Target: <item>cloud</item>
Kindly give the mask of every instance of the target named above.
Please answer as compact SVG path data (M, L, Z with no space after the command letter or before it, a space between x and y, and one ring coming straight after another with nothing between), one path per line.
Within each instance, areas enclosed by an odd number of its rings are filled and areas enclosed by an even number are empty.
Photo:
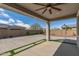
M9 24L9 22L4 20L1 20L0 18L0 24Z
M0 24L4 24L11 25L24 27L28 29L32 26L29 25L24 23L20 20L16 20L16 23L14 19L10 18L8 21L0 19Z
M24 22L20 20L16 19L16 23L24 24Z
M29 25L24 23L24 22L20 20L16 20L15 26L16 25L17 26L26 27L28 29L32 26Z
M15 23L15 20L11 18L9 18L9 22L14 23Z
M7 14L6 14L3 12L1 12L0 15L7 18L12 18Z
M11 17L7 14L6 14L4 9L2 8L0 8L0 15L1 15L7 18L9 18Z
M0 19L0 23L3 24L13 25L18 26L29 28L32 27L30 25L26 24L22 21L17 19L14 19L10 16L4 12L5 10L1 8L0 9L0 16L7 18L4 20L5 19Z
M4 17L6 18L2 20L1 18L0 23L11 25L13 25L15 21L14 19L4 12L5 10L1 8L0 9L0 16Z
M26 24L14 24L17 26L26 27L28 30L30 27L30 25Z
M2 8L0 8L0 12L4 12L5 10Z

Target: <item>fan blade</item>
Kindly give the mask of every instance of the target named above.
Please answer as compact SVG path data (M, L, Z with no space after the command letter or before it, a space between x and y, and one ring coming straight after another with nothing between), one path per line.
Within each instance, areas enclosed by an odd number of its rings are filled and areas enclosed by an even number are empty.
M34 4L42 6L47 6L42 4L37 3L32 3Z
M38 9L34 10L37 11L38 11L47 7L43 7Z
M52 14L52 10L50 9L49 8L49 13Z
M61 9L60 8L52 7L51 5L51 8L56 10L61 11Z
M53 4L51 3L52 6L56 6L64 4L65 3L59 3Z
M41 13L44 14L46 12L47 8Z

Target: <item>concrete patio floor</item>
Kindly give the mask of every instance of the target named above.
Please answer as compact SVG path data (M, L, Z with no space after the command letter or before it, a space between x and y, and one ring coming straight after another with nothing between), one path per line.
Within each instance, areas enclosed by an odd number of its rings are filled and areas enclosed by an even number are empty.
M76 46L64 43L62 43L50 41L51 42L46 42L41 44L29 49L17 54L16 56L79 56L79 54L78 50Z
M16 56L50 56L54 54L54 53L57 49L61 43L55 42L45 42L43 43L38 45L34 47L24 51L20 53L16 54Z
M31 48L21 52L15 55L18 56L54 56L52 55L57 56L79 56L79 53L76 45L68 44L59 42L49 41L47 42L45 42L35 46ZM26 36L13 38L1 39L0 40L0 53L2 53L6 51L11 50L11 49L19 47L24 45L30 43L43 39L45 39L45 35L35 35L31 36ZM53 38L58 39L58 38L61 39L64 37L56 37L52 36L52 40ZM73 37L70 38L75 40L75 38L71 38Z
M37 41L43 39L45 39L45 36L41 35L30 35L32 36L28 36L16 37L12 38L0 39L0 53L13 49L27 44Z

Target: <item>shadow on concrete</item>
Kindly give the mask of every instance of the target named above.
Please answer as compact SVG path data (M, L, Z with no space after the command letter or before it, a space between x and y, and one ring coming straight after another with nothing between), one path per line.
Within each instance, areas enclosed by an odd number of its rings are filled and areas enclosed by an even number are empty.
M60 42L69 44L76 45L76 40L68 39L57 39L53 40L49 40L51 41Z
M79 52L76 44L76 40L66 39L65 40L61 40L61 41L54 40L54 41L61 42L62 42L62 43L56 51L53 56L79 56ZM59 40L60 40L60 39L59 38Z

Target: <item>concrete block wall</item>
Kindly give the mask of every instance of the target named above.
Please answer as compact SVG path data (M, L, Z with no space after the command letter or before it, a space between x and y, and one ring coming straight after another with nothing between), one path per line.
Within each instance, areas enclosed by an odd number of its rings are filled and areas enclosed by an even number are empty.
M0 28L0 38L7 38L12 37L23 36L31 34L30 35L36 34L40 34L41 32L41 30L31 30L19 29L12 29L4 28Z
M4 38L13 37L26 35L25 30L18 29L18 30L13 29L1 28L0 29L0 38Z
M51 35L60 36L66 36L64 35L69 36L76 36L77 35L76 31L72 30L74 29L71 30L67 30L65 35L65 30L63 30L57 29L59 30L54 29L56 30L51 30L50 33Z

